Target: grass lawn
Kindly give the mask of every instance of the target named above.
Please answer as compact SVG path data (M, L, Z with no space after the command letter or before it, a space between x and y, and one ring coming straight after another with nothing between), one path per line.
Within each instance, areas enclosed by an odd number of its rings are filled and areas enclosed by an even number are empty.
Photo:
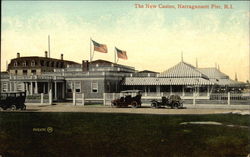
M84 156L89 157L94 156L98 157L139 156L146 156L153 157L157 156L172 157L246 157L250 152L250 133L248 128L232 127L224 126L229 124L237 125L250 126L250 116L226 114L212 115L154 115L132 114L116 114L94 113L26 113L0 112L0 155L4 157L19 156L32 157L30 156L73 157ZM179 125L183 122L190 122L192 121L214 121L226 124L221 126L215 125ZM52 127L54 131L48 132L45 128Z

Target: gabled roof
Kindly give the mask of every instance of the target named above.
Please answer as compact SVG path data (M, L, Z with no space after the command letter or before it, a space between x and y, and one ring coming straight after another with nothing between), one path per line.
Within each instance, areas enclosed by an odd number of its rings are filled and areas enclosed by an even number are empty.
M228 79L229 77L229 76L223 73L216 68L198 68L199 71L205 75L208 76L209 79Z
M159 75L159 77L163 77L180 78L190 78L199 77L208 78L207 76L202 73L193 66L189 64L184 62L181 62L179 63L173 67L163 72Z

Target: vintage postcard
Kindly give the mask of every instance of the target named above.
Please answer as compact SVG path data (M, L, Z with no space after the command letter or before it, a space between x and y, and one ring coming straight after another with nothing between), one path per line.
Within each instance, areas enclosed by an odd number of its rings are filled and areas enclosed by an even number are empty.
M119 156L130 157L138 156L197 157L250 157L250 128L249 124L250 112L250 1L135 1L131 0L113 1L22 1L3 0L1 4L1 35L0 110L0 157L15 157L39 156L48 157L61 156L115 157Z

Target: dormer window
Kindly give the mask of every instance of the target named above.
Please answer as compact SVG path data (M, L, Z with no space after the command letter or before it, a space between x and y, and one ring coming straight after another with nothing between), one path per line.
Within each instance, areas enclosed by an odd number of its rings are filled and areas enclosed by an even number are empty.
M35 61L33 60L32 59L31 66L35 66Z
M14 67L17 67L18 65L16 60L14 63Z

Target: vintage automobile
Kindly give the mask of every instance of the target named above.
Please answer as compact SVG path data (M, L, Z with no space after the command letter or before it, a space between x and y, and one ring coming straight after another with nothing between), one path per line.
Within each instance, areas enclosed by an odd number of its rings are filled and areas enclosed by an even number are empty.
M0 110L4 110L8 109L15 110L19 109L24 110L26 109L26 105L24 104L25 102L26 97L26 93L24 92L4 92L6 93L1 93L0 96Z
M111 102L111 106L114 107L127 107L132 106L134 108L141 107L141 91L139 90L125 90L127 91L123 91L120 93L124 93L125 96L123 96L118 99L112 100ZM134 98L133 96L132 98L132 94L135 94Z
M154 108L169 107L173 108L171 109L175 108L179 108L177 109L183 108L183 99L182 101L179 95L172 95L168 97L168 98L164 96L162 97L161 102L156 100L152 100L151 103L151 107Z

